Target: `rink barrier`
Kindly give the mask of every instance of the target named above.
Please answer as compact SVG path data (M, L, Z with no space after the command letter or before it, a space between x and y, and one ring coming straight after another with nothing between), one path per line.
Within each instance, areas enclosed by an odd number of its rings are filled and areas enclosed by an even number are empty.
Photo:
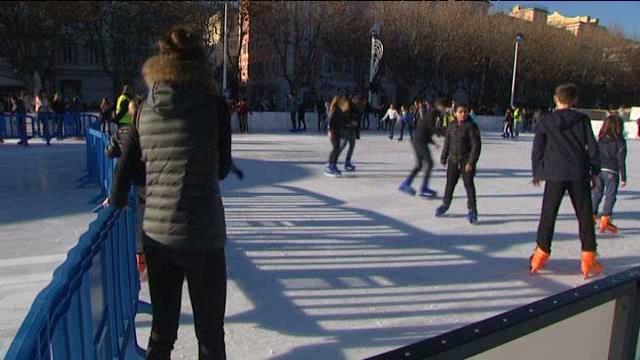
M248 121L249 131L253 133L285 133L289 131L292 125L289 112L253 112L248 115ZM504 116L496 116L478 115L476 119L481 132L502 133L504 125ZM624 123L625 137L628 139L635 139L638 132L638 124L634 121L629 121ZM306 112L305 119L309 133L317 132L317 114L314 112ZM370 128L369 133L376 133L375 129L377 128L378 120L376 115L371 113L369 118L370 122ZM591 123L596 136L602 124L602 120L593 120ZM239 125L238 120L238 116L232 116L231 121L233 129L238 129ZM400 123L395 126L400 126Z
M109 192L113 176L113 171L118 160L108 158L105 153L105 149L110 140L107 134L92 128L86 129L86 163L88 179L99 184L101 192L101 196L106 196Z
M123 210L117 210L111 207L100 211L97 219L91 223L87 232L81 236L76 246L70 250L65 261L54 272L51 282L38 294L10 346L5 359L13 360L34 359L144 359L144 351L138 347L135 330L135 317L138 312L150 312L150 305L138 300L140 285L136 263L136 194L132 191L129 196L129 207ZM109 192L115 160L107 158L103 153L108 140L105 134L87 127L87 168L89 180L99 182L102 193Z
M137 347L135 328L135 315L138 310L138 295L140 288L135 260L135 208L120 210L109 208L101 211L95 221L90 224L88 231L81 236L79 242L68 252L66 260L54 272L51 282L38 294L10 346L5 358L9 360L70 359L143 359L145 354Z
M369 358L373 360L402 359L465 359L471 357L478 360L517 359L570 359L602 359L633 360L640 354L638 338L640 325L640 267L631 269L532 303L473 324L385 353ZM592 335L596 331L602 332L597 336Z
M92 128L99 129L101 120L99 115L92 113L76 113L68 112L60 114L51 112L33 113L26 113L22 115L16 113L4 112L0 114L0 138L20 138L20 117L24 116L27 137L32 138L40 137L44 139L48 142L53 138L62 138L77 136L83 136L88 128Z

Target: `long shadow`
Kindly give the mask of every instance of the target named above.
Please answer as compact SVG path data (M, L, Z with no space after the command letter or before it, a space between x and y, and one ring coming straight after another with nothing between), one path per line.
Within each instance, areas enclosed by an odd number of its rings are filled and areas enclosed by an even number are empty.
M516 245L532 242L533 232L505 234L436 235L372 211L346 207L342 201L292 186L272 185L249 190L234 189L224 193L231 244L228 248L229 274L253 305L253 309L228 317L227 322L256 323L259 327L294 337L318 337L323 343L296 347L277 358L334 359L372 355L367 348L389 349L463 325L567 289L568 285L556 281L550 276L528 276L528 252L517 258L495 255ZM577 275L576 262L562 259L553 261L552 271L557 275ZM609 269L623 269L639 263L637 256L608 259ZM557 241L575 239L576 235L558 234Z

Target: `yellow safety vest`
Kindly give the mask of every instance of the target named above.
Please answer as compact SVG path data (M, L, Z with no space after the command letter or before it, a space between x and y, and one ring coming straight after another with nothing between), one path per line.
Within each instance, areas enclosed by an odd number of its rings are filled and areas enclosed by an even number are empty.
M128 113L128 109L127 108L127 113L119 120L118 124L122 126L129 126L133 123L133 119L131 115ZM123 103L126 101L130 101L130 99L127 95L123 94L121 94L117 101L116 110L117 115L122 109Z

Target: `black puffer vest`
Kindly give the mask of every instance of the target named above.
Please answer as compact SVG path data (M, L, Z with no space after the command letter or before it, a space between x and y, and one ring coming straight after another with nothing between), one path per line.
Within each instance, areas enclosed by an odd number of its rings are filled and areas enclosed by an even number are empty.
M220 122L229 120L220 114L226 114L225 105L221 98L213 97L201 87L190 85L177 86L164 83L156 83L151 87L147 100L140 110L139 126L140 146L146 167L146 205L143 227L147 235L152 239L170 247L189 250L217 249L224 246L226 239L225 215L219 188L220 163L226 159L220 159L219 142L224 140L219 133Z

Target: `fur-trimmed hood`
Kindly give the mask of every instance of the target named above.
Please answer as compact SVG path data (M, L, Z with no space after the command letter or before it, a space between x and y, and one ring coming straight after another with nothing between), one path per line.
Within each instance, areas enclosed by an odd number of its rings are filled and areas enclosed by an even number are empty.
M142 69L143 76L148 87L151 89L155 83L161 83L178 86L191 85L198 87L203 87L209 90L213 94L217 93L211 69L207 62L199 62L176 59L158 56L154 56L147 60Z

